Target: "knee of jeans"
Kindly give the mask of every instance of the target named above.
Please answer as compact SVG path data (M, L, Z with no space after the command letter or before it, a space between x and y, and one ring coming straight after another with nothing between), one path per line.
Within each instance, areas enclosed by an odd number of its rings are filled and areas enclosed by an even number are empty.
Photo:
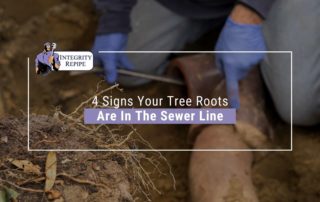
M292 104L292 113L290 107L287 107L288 103L284 104L286 105L277 106L277 110L281 118L286 122L290 124L292 120L293 125L304 126L311 126L320 123L320 110L319 106L320 106L315 100L306 99L305 97L301 96L302 97L297 97L293 99Z

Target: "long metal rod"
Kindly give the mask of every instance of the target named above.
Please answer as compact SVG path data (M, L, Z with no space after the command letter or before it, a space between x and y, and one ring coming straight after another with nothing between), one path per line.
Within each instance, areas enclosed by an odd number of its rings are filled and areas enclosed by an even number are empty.
M134 71L130 70L121 69L117 69L117 73L122 75L135 77L157 81L165 83L177 85L184 86L186 85L184 81L180 79L175 78L171 78L163 76L161 76L139 72ZM99 72L97 73L103 72L102 68L98 67L94 67L92 71L91 69L91 72ZM77 75L82 73L75 73L74 71L73 75Z
M176 85L185 86L186 84L184 80L176 78L172 78L168 77L155 75L151 74L141 73L143 72L138 72L130 70L121 69L117 69L117 73L121 74L122 75L135 77L152 80L162 82ZM204 76L218 76L219 78L222 76L220 72L214 71L210 71ZM96 72L101 73L103 72L102 68L98 67L94 67L92 71L91 69L91 72ZM83 74L83 72L72 72L72 75L76 75Z
M142 73L140 72L133 71L122 69L118 69L117 72L122 75L130 76L135 77L152 80L166 83L178 85L184 86L185 84L185 82L183 80L177 79L161 76L154 75Z

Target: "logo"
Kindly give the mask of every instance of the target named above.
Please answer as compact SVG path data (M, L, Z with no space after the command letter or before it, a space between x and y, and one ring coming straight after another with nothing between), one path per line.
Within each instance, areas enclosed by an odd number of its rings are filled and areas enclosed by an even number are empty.
M36 74L44 76L48 75L50 72L61 71L90 71L93 67L93 54L88 51L56 51L57 47L57 43L51 42L53 43L47 42L44 45L43 51L36 56L35 63Z
M54 71L58 71L61 65L59 60L59 56L58 53L55 53L55 50L57 46L57 44L55 43L46 42L45 44L44 42L44 48L42 52L37 55L35 61L36 73L42 75L47 75L49 72Z

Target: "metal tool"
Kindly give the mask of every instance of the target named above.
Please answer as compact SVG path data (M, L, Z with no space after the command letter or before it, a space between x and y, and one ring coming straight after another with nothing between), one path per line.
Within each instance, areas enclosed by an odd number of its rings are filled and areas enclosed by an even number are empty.
M154 75L142 73L141 72L131 71L123 69L118 69L117 72L122 75L131 76L146 79L162 82L172 84L184 86L185 84L186 83L182 80L174 78L172 78L161 76Z
M177 85L182 86L186 86L186 84L185 80L182 79L169 77L156 75L139 72L130 70L121 69L117 69L117 73L121 75L134 77L151 80L165 83ZM203 77L214 78L214 80L220 80L221 74L218 70L217 72L213 67L211 71L207 71L206 74L202 75L199 76ZM100 73L104 73L103 70L103 68L99 67L94 67L90 72ZM80 72L73 71L69 73L73 76L82 74L88 72L84 72L78 71Z
M148 74L140 72L129 70L121 69L117 69L117 73L121 75L128 76L129 76L157 81L165 83L177 85L182 86L186 86L186 85L185 81L181 79L168 77L164 76L160 76L151 74ZM215 76L213 77L219 76L217 77L221 76L215 71L210 71L204 76L206 77L210 77ZM103 73L103 69L99 67L95 67L89 72L102 73ZM73 76L79 75L87 72L76 71L72 71L74 72L69 73Z
M121 75L128 76L129 76L146 79L166 83L183 86L185 86L185 82L184 81L180 79L167 77L163 76L154 75L152 74L148 74L140 72L129 70L121 69L117 69L117 73ZM98 67L94 67L90 72L103 73L103 69ZM77 75L77 73L74 72L72 75ZM80 71L78 74L81 74Z

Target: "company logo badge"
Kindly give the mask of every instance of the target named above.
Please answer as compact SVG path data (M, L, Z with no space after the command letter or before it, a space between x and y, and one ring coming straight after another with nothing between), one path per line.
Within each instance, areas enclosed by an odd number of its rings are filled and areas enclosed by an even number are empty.
M35 63L36 73L43 76L47 75L51 72L58 71L90 71L93 67L93 54L88 51L56 51L57 47L57 44L53 42L45 42L44 45L43 51L36 56Z

